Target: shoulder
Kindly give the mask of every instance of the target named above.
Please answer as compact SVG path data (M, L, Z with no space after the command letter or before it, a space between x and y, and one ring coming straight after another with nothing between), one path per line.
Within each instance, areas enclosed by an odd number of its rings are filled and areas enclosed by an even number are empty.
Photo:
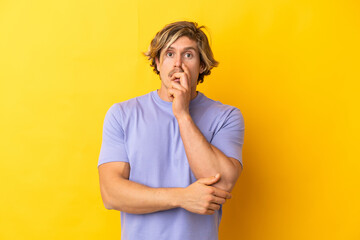
M149 92L149 93L139 96L132 98L122 102L114 103L116 104L113 104L119 108L128 110L129 109L146 104L148 104L151 97L152 92Z
M108 113L110 113L118 117L126 115L130 113L140 107L144 107L148 104L151 99L151 92L144 95L139 96L120 102L115 103L109 108Z
M119 127L124 128L129 121L135 117L141 112L142 112L144 108L145 110L149 104L149 101L151 101L151 92L149 93L141 96L135 97L125 101L112 104L105 114L104 125L105 126Z
M207 111L213 115L215 115L224 119L231 117L233 117L243 119L242 113L241 113L240 109L234 106L230 105L224 104L219 101L214 100L207 97L203 94L202 95L202 99L201 103L203 109L204 107Z

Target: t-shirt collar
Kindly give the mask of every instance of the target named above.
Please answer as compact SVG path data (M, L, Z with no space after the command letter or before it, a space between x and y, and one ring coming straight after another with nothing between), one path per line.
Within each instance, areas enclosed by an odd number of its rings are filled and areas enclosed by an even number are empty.
M155 90L151 92L152 94L153 99L160 105L167 108L172 108L172 102L168 102L161 99L157 91L159 90ZM190 103L190 107L199 103L204 96L202 92L197 91L197 95Z

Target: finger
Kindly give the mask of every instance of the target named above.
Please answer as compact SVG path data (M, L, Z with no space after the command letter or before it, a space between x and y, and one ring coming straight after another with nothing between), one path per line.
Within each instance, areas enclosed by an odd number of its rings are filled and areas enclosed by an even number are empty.
M232 197L231 194L231 193L225 191L217 188L215 187L213 187L214 192L213 196L214 195L221 198L230 199Z
M175 90L172 88L168 88L168 95L174 95L175 94Z
M171 78L171 80L178 79L180 80L181 83L181 79L186 78L187 78L187 76L185 72L177 72L173 74Z
M187 66L183 63L182 64L182 68L184 71L187 77L187 87L189 87L191 83L190 84L191 75L190 77L190 72Z
M210 209L208 210L207 210L205 214L207 215L211 215L215 213L215 211Z
M174 80L172 79L178 79L182 76L185 76L187 74L184 72L176 72L174 73L173 73L170 79Z
M220 174L216 174L216 175L211 177L205 178L201 178L197 181L200 183L207 185L211 185L219 181L220 177Z
M180 83L184 88L188 89L189 84L188 83L188 77L185 72L176 72L178 73L174 73L172 76L172 79L179 79Z
M180 83L180 79L181 75L182 72L178 72L178 73L171 74L173 75L170 77L171 82L175 81L176 82Z
M218 204L213 203L209 204L208 210L215 210L213 211L218 210L220 209L220 205Z
M212 202L212 203L219 204L225 204L226 200L225 198L217 197L219 196L214 196Z
M168 89L168 93L172 95L177 96L180 92L180 90L176 88L172 87L171 87L169 88Z
M174 99L175 95L175 89L171 88L170 88L168 90L168 98L172 101Z
M176 69L171 70L168 75L170 78L171 78L174 73L179 72L184 72L183 69L179 68L181 69L178 68L174 68Z
M181 91L185 91L186 90L180 83L173 81L172 81L170 85L170 87Z

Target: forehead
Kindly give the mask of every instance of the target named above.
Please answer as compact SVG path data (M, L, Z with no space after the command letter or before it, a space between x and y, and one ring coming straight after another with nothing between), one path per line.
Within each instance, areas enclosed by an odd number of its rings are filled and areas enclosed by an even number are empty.
M189 50L191 49L197 52L198 51L197 42L194 40L193 40L186 36L182 36L172 43L168 48L169 49L182 50ZM163 49L166 50L168 50L167 49Z

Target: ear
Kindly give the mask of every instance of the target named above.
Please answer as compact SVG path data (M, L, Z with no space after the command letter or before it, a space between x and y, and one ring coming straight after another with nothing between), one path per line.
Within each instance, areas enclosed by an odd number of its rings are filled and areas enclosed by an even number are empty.
M200 66L200 74L201 74L205 71L205 67L203 63L201 63Z
M158 57L155 57L155 60L157 71L159 71L160 73L159 66L160 63Z

